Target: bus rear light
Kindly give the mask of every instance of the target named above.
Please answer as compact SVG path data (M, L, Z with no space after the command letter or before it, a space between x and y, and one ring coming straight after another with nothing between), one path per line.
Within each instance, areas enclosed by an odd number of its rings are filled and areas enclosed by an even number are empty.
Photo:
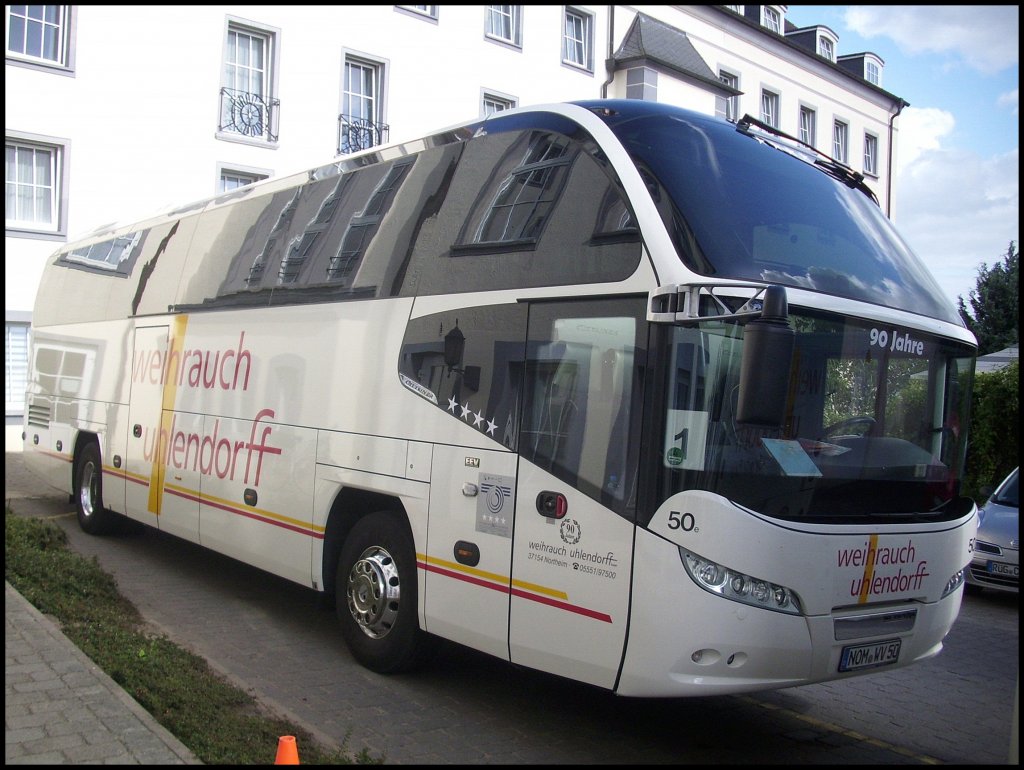
M721 597L753 606L787 614L802 615L800 599L791 589L734 570L699 556L680 547L679 551L684 566L688 574L699 587Z

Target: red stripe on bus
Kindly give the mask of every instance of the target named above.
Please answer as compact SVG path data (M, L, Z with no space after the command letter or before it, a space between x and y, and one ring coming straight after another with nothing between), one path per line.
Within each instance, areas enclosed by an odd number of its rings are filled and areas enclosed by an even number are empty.
M418 564L420 568L465 582L503 592L507 592L514 596L543 604L604 622L613 623L610 615L541 595L527 592L520 589L511 589L506 585L491 582L462 573L446 569L420 561Z

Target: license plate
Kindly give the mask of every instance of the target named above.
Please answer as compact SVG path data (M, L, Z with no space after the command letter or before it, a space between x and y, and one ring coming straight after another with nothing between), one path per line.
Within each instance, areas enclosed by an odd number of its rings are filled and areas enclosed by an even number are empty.
M894 663L898 660L901 644L901 639L896 639L868 644L843 647L838 671L843 672L888 665Z
M988 561L987 564L987 571L991 574L1013 577L1019 577L1019 565L1013 565L1000 562Z

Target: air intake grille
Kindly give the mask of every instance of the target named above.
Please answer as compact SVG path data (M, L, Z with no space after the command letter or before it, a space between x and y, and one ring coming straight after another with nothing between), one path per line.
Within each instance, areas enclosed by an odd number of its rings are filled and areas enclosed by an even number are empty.
M28 413L27 424L36 427L48 429L50 425L51 415L51 411L49 405L41 405L30 403L28 406Z

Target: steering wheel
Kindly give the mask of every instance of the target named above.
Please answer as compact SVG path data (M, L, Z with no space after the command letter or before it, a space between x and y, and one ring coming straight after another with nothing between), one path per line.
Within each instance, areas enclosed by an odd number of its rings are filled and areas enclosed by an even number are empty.
M877 421L872 416L857 416L851 418L839 421L825 428L824 433L824 438L829 438L843 431L857 430L857 433L843 433L843 435L856 435L861 436L866 435L872 431Z

